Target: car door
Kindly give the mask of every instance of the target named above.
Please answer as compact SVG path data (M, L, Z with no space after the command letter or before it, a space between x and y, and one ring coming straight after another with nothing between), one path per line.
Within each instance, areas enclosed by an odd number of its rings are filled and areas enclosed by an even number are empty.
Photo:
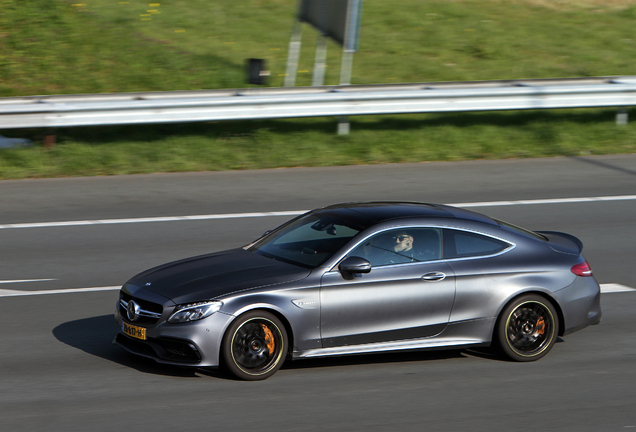
M392 245L385 238L397 238L403 230L393 230L379 234L363 242L346 256L361 256L371 262L372 268L368 274L343 275L337 268L323 275L321 286L321 334L323 348L429 337L439 334L447 326L455 297L455 276L450 266L441 257L440 233L434 229L410 229L419 251L409 256L405 252L395 259L389 249ZM424 248L424 240L418 240L426 237L434 238L432 247ZM383 249L388 253L381 257L373 254Z

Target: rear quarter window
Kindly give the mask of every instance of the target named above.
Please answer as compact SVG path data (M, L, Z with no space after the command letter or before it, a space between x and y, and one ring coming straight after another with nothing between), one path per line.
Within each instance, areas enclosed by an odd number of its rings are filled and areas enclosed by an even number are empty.
M445 259L469 257L493 255L498 253L504 250L510 246L508 243L486 236L470 232L447 229L443 230L444 254Z

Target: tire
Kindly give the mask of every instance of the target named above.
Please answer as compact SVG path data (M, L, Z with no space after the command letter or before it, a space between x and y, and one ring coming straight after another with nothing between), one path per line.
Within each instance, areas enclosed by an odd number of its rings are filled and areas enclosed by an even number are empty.
M514 300L502 311L497 324L496 334L499 345L504 354L512 360L522 362L536 361L545 356L551 349L556 341L558 333L558 322L556 310L548 300L538 295L524 295Z
M230 326L224 336L222 344L222 352L225 366L228 371L237 378L244 380L263 380L271 376L283 365L288 349L288 340L284 325L273 314L263 311L252 311L239 316Z

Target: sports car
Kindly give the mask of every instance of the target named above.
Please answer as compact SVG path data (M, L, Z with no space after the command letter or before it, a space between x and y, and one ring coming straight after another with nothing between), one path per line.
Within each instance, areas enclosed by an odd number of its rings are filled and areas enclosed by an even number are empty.
M496 347L511 360L524 362L540 359L550 351L557 338L601 322L600 289L582 252L582 242L572 235L550 231L533 232L481 214L451 206L420 203L369 202L332 205L300 215L243 247L199 256L166 264L136 275L122 286L115 316L121 330L113 341L132 353L163 363L195 367L222 367L239 379L258 380L270 377L288 360L394 351L449 348Z

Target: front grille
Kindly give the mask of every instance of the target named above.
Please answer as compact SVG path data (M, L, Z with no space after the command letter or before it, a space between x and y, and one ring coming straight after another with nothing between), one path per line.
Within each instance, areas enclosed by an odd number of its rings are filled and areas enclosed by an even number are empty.
M133 322L136 324L142 324L151 325L156 323L161 318L163 310L162 305L150 302L142 299L134 298L128 294L122 291L120 294L119 309L121 315L126 321L131 322L127 316L128 303L133 299L137 305L138 304L140 308L138 318Z

